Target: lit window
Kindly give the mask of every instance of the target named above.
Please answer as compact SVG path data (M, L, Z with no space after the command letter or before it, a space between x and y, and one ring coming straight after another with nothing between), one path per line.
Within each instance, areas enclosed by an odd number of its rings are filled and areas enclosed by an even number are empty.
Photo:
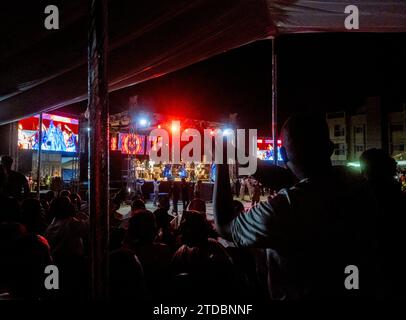
M341 143L337 144L335 144L334 147L335 151L334 149L334 154L338 156L341 156L346 154L345 148L345 144Z
M345 136L345 129L343 125L335 125L334 128L334 137L340 137Z
M362 134L364 131L363 127L355 127L355 133L358 134Z

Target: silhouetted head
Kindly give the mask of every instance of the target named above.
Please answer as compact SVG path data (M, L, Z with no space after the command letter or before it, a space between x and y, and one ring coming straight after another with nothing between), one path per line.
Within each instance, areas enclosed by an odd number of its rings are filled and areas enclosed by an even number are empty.
M21 209L21 213L22 223L28 227L30 227L34 224L43 220L43 217L42 206L39 200L37 199L25 199L22 204Z
M13 263L13 268L11 276L11 291L14 297L25 299L39 299L45 294L44 281L44 271L46 266L52 264L52 260L50 254L50 248L48 242L44 237L37 235L26 235L16 241L15 250L15 257Z
M331 168L331 162L330 158L334 148L333 144L330 140L328 127L324 116L320 114L301 114L290 117L284 124L282 128L282 136L283 146L281 149L281 155L287 165L297 177L301 179L307 177L317 175L323 172L327 169Z
M46 191L45 198L49 203L55 198L55 194L54 191L51 190L47 192Z
M166 195L161 195L160 197L159 195L158 203L158 207L161 208L168 210L169 210L170 206L170 200L168 196Z
M360 158L361 171L364 176L369 180L388 180L393 179L396 174L397 163L388 153L381 149L372 148L367 150L363 152Z
M131 204L131 209L132 213L133 213L138 210L144 210L146 209L145 202L141 199L135 199Z
M156 222L154 214L148 210L137 210L129 220L128 232L127 233L129 240L133 242L152 243L155 238L156 234Z
M206 204L204 200L198 198L194 198L190 203L188 207L188 210L197 211L205 214L206 212Z
M3 155L1 158L1 163L7 171L10 171L13 163L13 159L9 156L7 155Z
M68 197L64 196L65 197L59 197L53 200L50 206L50 212L51 216L56 218L59 219L64 219L75 216L76 211L74 205L73 205Z
M62 197L69 197L71 196L71 192L68 190L61 190L59 196Z
M200 212L188 210L184 212L182 216L182 220L180 225L179 230L181 234L183 243L190 247L198 246L206 243L209 237L209 227L206 216Z

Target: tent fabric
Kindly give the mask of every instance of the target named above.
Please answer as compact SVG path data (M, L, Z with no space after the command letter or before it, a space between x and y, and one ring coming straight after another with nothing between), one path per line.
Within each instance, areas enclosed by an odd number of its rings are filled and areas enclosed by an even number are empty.
M350 5L355 5L359 11L359 28L358 32L406 32L406 1L402 0L340 0L328 1L322 0L318 1L312 0L267 0L267 6L270 16L276 27L279 33L320 32L347 32L344 22L348 14L345 13L345 8Z
M172 72L226 51L255 41L272 38L280 34L306 32L340 32L347 31L344 26L346 1L340 0L329 1L291 0L180 0L140 1L123 0L109 2L109 91L115 91ZM85 100L87 96L87 38L88 2L81 0L53 1L60 10L60 29L48 31L43 27L45 1L30 1L28 5L16 0L10 5L0 4L1 19L3 26L0 31L2 41L0 53L0 124L4 124L41 111L48 111ZM384 1L355 0L350 2L360 9L360 32L406 32L406 2L402 0Z

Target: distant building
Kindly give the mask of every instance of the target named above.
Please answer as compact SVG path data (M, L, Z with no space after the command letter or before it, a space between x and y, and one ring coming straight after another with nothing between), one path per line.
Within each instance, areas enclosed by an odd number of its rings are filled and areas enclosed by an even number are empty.
M348 159L348 144L347 139L348 135L347 130L347 116L345 112L336 112L332 113L327 113L327 120L329 128L330 136L331 139L334 144L334 151L332 157L333 162L336 164L344 164Z
M342 112L331 112L326 114L327 121L330 133L330 138L334 144L334 151L332 157L333 164L338 165L344 165L350 162L356 162L364 151L371 148L381 148L388 151L394 158L403 160L406 146L406 104L401 112L393 112L386 114L381 111L381 102L379 97L373 97L367 99L366 103L354 113Z
M393 112L388 115L389 126L388 124L389 134L389 150L392 155L396 157L401 154L405 153L406 139L406 111L401 112Z

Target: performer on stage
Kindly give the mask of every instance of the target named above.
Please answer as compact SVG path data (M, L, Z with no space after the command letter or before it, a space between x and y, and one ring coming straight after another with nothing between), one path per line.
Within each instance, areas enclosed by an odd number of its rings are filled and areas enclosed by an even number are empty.
M154 197L153 204L155 206L157 206L157 203L159 195L159 191L160 181L157 180L157 178L154 178L153 184L154 190L153 188L154 193Z
M188 206L190 202L190 189L189 182L187 182L185 178L182 178L181 187L181 194L182 198L183 210L186 211Z
M182 180L183 179L187 177L187 172L185 166L186 165L182 162L180 167L179 168L179 176Z
M141 196L139 197L143 198L143 194L142 187L143 186L145 182L144 179L138 179L136 180L135 195L137 196Z
M194 183L196 180L196 166L194 162L191 162L191 173L190 178Z
M168 179L168 180L172 178L172 166L169 162L168 164L165 164L163 172L163 176Z
M178 203L180 196L180 189L178 185L172 179L171 183L171 187L170 192L172 199L173 205L172 214L177 215L178 213Z

